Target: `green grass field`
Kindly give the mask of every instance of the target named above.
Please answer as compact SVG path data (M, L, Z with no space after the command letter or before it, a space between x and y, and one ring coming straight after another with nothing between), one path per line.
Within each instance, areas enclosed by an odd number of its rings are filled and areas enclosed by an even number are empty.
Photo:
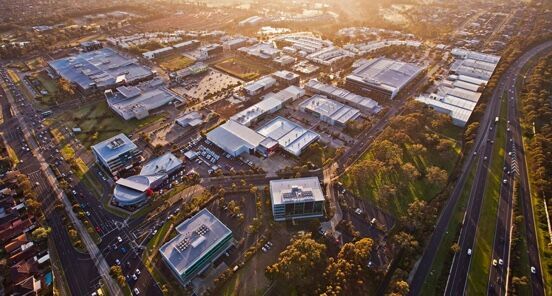
M249 81L255 79L261 75L269 73L270 69L265 66L251 62L242 58L229 58L214 65L215 68L243 80Z
M161 68L167 71L173 72L184 68L190 65L194 62L193 60L185 56L179 55L174 55L164 58L162 58L157 61Z
M478 225L472 259L468 276L467 290L469 295L481 295L485 294L487 290L489 274L492 258L492 250L495 236L497 215L497 211L499 203L501 182L503 171L505 152L506 136L507 98L503 96L501 103L500 121L497 126L497 134L493 148L490 171L487 180Z
M153 115L141 120L132 119L127 121L123 119L110 110L105 100L100 102L86 105L76 110L68 111L54 118L49 122L53 124L61 124L62 126L70 128L79 127L83 131L76 135L83 145L87 147L120 133L130 134L136 129L145 126L165 117L161 115Z
M450 266L452 263L453 254L451 251L451 246L457 241L462 222L471 191L472 186L475 176L477 167L475 164L470 168L470 172L463 187L462 194L454 211L454 215L447 228L447 230L440 245L431 269L432 271L425 280L421 295L439 295L444 289L449 272Z

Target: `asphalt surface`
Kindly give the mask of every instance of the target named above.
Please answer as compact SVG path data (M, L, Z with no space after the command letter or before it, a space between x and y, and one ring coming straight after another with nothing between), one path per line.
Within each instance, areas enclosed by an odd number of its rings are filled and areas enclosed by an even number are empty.
M481 204L488 168L484 156L489 157L492 150L492 144L489 140L494 141L496 129L490 130L496 116L498 116L500 98L509 86L514 85L515 79L525 64L541 51L552 46L552 42L548 42L533 48L521 56L503 75L499 81L499 85L495 90L483 117L480 123L480 131L477 135L474 146L470 152L461 170L461 174L451 195L441 213L437 222L435 229L420 261L410 285L410 295L420 295L425 279L430 272L437 251L447 229L455 207L458 202L471 167L477 161L476 179L473 185L465 215L464 222L461 232L459 242L462 250L454 257L445 293L447 295L464 295L465 287L471 256L467 256L467 250L473 248ZM529 252L538 254L538 246L534 251ZM508 219L504 216L503 221Z

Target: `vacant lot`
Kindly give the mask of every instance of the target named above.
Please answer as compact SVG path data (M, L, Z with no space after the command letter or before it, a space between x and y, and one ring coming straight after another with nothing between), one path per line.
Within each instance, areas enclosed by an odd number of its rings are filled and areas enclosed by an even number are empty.
M190 65L194 62L193 60L187 57L180 55L173 55L168 57L159 59L158 62L161 68L167 71L173 72L184 68Z
M124 120L111 111L105 101L86 105L76 110L68 111L52 119L52 122L69 128L80 127L82 132L78 133L77 137L83 145L87 147L120 133L131 133L136 129L163 118L161 115L154 115L142 120Z
M230 58L215 64L214 67L240 79L249 81L255 79L261 75L268 74L271 70L264 65L240 58Z

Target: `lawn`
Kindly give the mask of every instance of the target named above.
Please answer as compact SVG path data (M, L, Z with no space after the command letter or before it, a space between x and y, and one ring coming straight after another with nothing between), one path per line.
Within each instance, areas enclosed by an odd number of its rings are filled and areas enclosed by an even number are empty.
M270 69L265 66L240 58L230 58L215 64L214 68L220 70L240 79L248 81L255 79L261 75L269 73Z
M507 104L506 97L503 97L501 103L500 121L497 126L497 136L490 161L491 161L490 171L487 180L483 198L477 231L475 239L475 244L468 277L467 290L469 295L481 295L486 293L487 289L490 268L492 259L492 250L495 236L497 216L504 162L506 139L506 130Z
M426 278L423 286L421 295L437 295L444 290L446 282L452 262L453 254L451 251L451 247L456 241L458 237L467 204L475 175L477 166L473 165L470 169L470 172L463 187L462 194L459 201L454 210L454 216L447 227L447 231L442 240L431 268L432 272Z
M45 66L46 64L43 58L41 57L36 57L38 58L34 58L25 62L25 64L30 71L32 71L36 70Z
M179 55L174 55L164 58L162 58L157 61L161 68L167 71L173 72L181 69L185 68L190 65L194 62L193 60L185 56Z
M76 110L67 111L59 115L51 121L52 125L56 123L71 129L77 127L81 128L82 132L78 133L77 137L86 148L101 141L121 133L130 134L136 129L148 125L165 117L161 115L152 115L145 119L141 120L131 119L133 120L124 120L109 109L108 105L104 100L96 103L86 105Z

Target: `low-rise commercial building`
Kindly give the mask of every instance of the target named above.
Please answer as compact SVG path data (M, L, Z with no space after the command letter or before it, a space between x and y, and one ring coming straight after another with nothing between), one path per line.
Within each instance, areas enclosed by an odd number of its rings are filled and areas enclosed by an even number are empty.
M424 68L414 64L397 61L384 58L375 58L370 60L365 60L355 65L357 66L350 75L346 76L346 84L347 88L351 89L363 94L376 98L394 99L398 93L423 72Z
M359 110L329 99L325 96L316 94L299 105L299 109L304 112L312 114L319 118L323 121L331 125L344 126L350 121L357 119L361 114Z
M269 76L264 76L264 77L249 83L244 86L243 88L246 94L250 96L255 96L270 89L271 88L276 84L276 80L273 77Z
M299 75L289 71L284 70L280 70L273 73L272 76L276 79L278 83L288 86L290 85L294 85L298 86L300 82L300 77Z
M307 56L307 59L315 63L325 66L330 67L335 65L340 62L350 60L354 58L355 54L347 50L337 47L332 46L327 48L324 48Z
M284 104L288 102L289 101L294 101L304 96L305 94L305 90L297 86L293 85L292 85L276 93L270 93L264 96L264 99L275 98L279 100Z
M208 140L232 156L236 157L244 153L253 154L265 138L264 136L249 128L232 120L230 120L206 134Z
M324 216L324 205L325 199L318 177L308 177L304 178L276 180L270 180L270 191L273 216L275 221L280 221L319 218Z
M233 238L232 231L211 213L207 209L203 209L195 215L176 226L177 235L162 246L159 250L164 261L173 274L182 285L187 285L197 276L213 265L213 262L226 252L232 245Z
M278 116L261 127L256 131L263 136L272 139L271 144L277 142L280 148L289 153L295 156L300 156L305 149L311 144L317 141L320 137L318 134L280 116Z
M104 93L108 104L110 108L124 119L128 120L133 118L140 119L146 118L149 114L150 111L172 102L183 100L163 86L163 81L160 79L155 79L150 81L144 82L136 86L122 86L118 87L114 90L106 90Z
M141 153L138 148L126 135L121 133L117 135L92 146L91 149L95 157L97 163L103 167L112 174L115 175L122 169L129 168L133 166L138 161L138 157Z
M276 98L267 98L252 106L243 110L240 112L230 117L230 119L239 123L246 126L250 126L254 123L260 120L265 115L274 113L282 108L283 102Z
M252 45L248 47L242 47L237 50L246 55L254 57L265 60L273 59L280 55L280 50L275 47L273 43L269 42L265 43L263 42Z
M315 79L310 79L305 85L305 89L310 92L317 94L321 94L338 101L348 105L359 109L364 112L372 114L376 114L381 110L381 106L374 100L366 97L361 96L344 89L328 84L323 83Z
M186 114L176 119L176 123L185 128L190 127L195 127L200 125L203 124L203 117L201 113L194 111Z

